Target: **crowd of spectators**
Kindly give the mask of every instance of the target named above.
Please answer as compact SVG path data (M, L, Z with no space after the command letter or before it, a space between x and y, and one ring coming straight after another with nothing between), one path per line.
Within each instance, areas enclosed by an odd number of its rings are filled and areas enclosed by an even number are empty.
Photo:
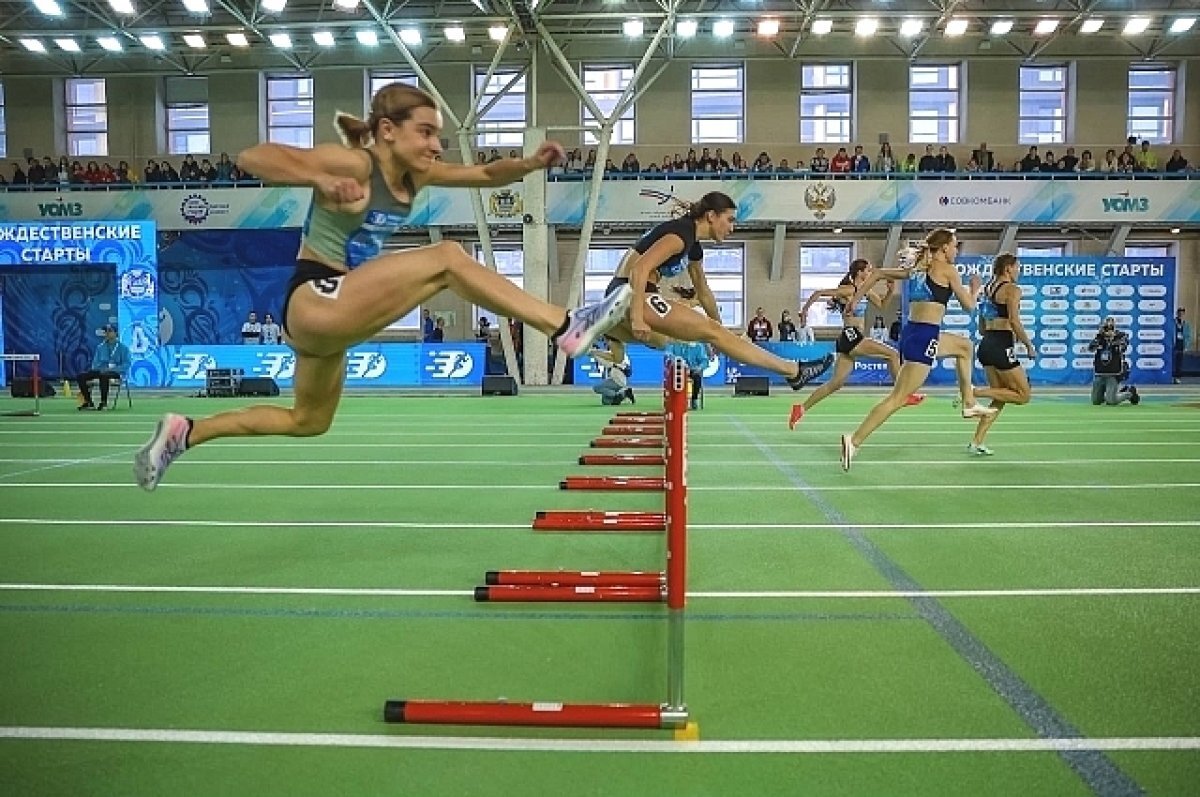
M108 162L72 160L65 156L60 157L57 162L47 155L40 160L33 157L28 158L24 167L18 162L11 163L11 175L7 177L0 173L0 185L54 188L69 186L131 185L138 184L230 185L241 182L257 182L256 178L238 167L226 153L221 153L215 163L206 157L198 161L194 155L185 155L178 169L166 159L149 159L141 173L124 160L119 161L115 168Z
M883 143L873 159L859 146L817 147L809 160L781 158L777 162L764 150L749 162L736 150L726 155L723 147L693 149L663 157L661 162L643 164L634 152L627 153L619 164L609 157L603 166L605 178L614 179L666 174L783 175L840 177L867 174L943 175L1020 173L1093 175L1182 174L1198 171L1176 148L1164 163L1148 141L1131 136L1120 150L1109 147L1099 159L1091 150L1067 146L1060 157L1051 150L1032 145L1021 159L1007 165L984 142L970 152L964 163L946 146L925 145L923 154L908 153L902 158L894 154L890 143ZM0 185L54 188L68 186L129 185L231 185L239 183L259 183L256 177L240 169L224 152L215 161L186 154L178 169L166 159L150 159L140 172L121 159L115 168L108 162L72 160L63 155L56 163L51 157L29 158L25 166L13 161L9 178L0 173ZM570 149L565 162L551 169L552 174L589 177L595 166L596 150ZM498 147L476 153L476 163L483 165L504 158ZM521 157L518 150L510 149L506 157Z

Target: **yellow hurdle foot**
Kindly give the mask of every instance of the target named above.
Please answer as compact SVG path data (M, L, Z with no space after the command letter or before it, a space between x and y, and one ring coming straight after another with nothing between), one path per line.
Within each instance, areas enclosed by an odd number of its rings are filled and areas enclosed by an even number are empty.
M699 741L700 737L699 726L697 722L687 722L683 728L678 728L673 731L675 741Z

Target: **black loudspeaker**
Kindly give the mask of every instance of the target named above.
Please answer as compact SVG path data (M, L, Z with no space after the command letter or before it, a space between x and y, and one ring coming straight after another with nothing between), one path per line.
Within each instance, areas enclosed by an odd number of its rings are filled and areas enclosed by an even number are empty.
M239 396L278 396L280 391L278 386L274 379L269 377L243 377L240 381L237 392Z
M766 377L750 376L738 376L734 385L734 396L769 396L769 379Z
M18 377L13 379L10 385L10 393L12 398L34 398L33 379L25 377ZM39 379L39 387L40 397L52 397L57 394L52 384L47 379Z
M508 375L485 375L483 378L481 395L506 396L514 396L518 394L518 386L516 380L512 377Z

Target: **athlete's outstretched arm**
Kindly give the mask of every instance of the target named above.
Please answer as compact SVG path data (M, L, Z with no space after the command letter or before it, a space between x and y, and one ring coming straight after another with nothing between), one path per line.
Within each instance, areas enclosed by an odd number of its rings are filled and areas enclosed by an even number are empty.
M972 274L969 285L969 290L962 282L957 270L951 268L949 286L965 311L970 312L974 311L982 283L978 273Z
M1036 360L1036 350L1020 318L1020 303L1021 291L1016 285L1010 285L1006 290L1007 295L1005 301L1008 311L1008 316L1015 338L1025 346L1029 360Z
M476 187L483 188L504 186L520 180L532 172L547 168L566 159L565 149L556 141L544 141L531 158L504 158L484 165L462 165L435 161L424 180L424 185L435 185L449 187Z
M366 150L349 148L336 144L323 144L311 149L306 149L271 143L261 143L240 152L236 159L237 166L270 183L314 188L334 202L352 202L362 198L364 191L361 185L369 179L371 165Z
M828 301L836 296L839 291L835 288L831 289L820 289L813 291L799 312L799 317L803 325L806 325L808 311L815 302L823 298Z

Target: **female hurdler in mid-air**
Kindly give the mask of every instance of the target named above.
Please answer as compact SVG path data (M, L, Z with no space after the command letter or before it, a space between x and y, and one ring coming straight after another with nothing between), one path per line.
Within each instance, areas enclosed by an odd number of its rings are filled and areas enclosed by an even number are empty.
M720 192L709 192L696 203L681 203L686 210L685 215L660 223L643 236L624 256L606 290L608 294L628 287L633 290L627 320L607 332L608 339L621 343L636 340L661 349L672 339L709 344L737 362L756 366L783 376L792 389L797 390L826 371L834 363L832 354L816 361L793 361L784 359L723 327L717 303L704 274L702 240L722 241L733 231L736 205L730 197ZM659 280L681 274L686 268L695 292L695 300L704 311L704 316L682 302L665 298L659 291Z
M941 333L940 327L951 296L956 297L967 312L973 311L981 283L978 274L972 275L969 291L962 283L954 264L959 244L954 233L946 229L937 229L930 234L920 246L912 269L878 269L865 281L851 300L852 304L879 278L904 279L909 308L907 321L902 330L900 350L903 361L892 391L873 408L855 431L841 437L841 462L843 470L849 471L855 454L871 433L907 402L908 397L924 384L937 357L954 355L961 365L964 346L967 359L971 353L970 342L960 336ZM996 410L976 404L970 383L970 359L966 362L966 380L963 386L963 368L958 369L964 404L962 414L964 418L979 418L994 415ZM953 341L954 352L942 352L939 347L942 340Z
M310 149L263 143L239 153L237 165L271 183L312 187L313 197L294 273L284 299L281 321L287 342L296 353L293 407L259 405L195 420L168 413L135 457L135 478L144 489L153 490L172 461L190 448L220 437L262 435L313 436L328 430L342 396L347 349L369 338L444 289L496 313L521 320L548 334L569 357L585 353L595 339L625 315L632 292L627 288L610 293L601 303L569 312L530 295L469 257L460 244L448 241L400 252L383 253L384 241L406 223L419 190L428 186L487 187L506 185L564 159L562 146L546 141L531 158L502 160L484 165L457 165L440 162L442 117L428 93L394 82L375 93L367 121L340 113L335 120L345 144L326 144Z
M886 360L889 372L894 383L900 364L898 352L894 348L869 338L864 331L865 315L862 301L855 305L849 303L874 270L866 259L856 259L850 264L848 272L836 288L816 290L809 297L800 312L800 323L807 326L807 315L812 305L821 298L827 300L829 309L841 313L844 326L835 344L836 358L832 378L813 391L803 403L793 405L789 419L789 428L794 428L808 410L845 385L858 357L868 357ZM883 308L893 292L894 281L888 280L885 294L881 296L870 290L861 294L864 300L879 309ZM907 397L906 403L913 406L924 399L924 394L914 393Z

